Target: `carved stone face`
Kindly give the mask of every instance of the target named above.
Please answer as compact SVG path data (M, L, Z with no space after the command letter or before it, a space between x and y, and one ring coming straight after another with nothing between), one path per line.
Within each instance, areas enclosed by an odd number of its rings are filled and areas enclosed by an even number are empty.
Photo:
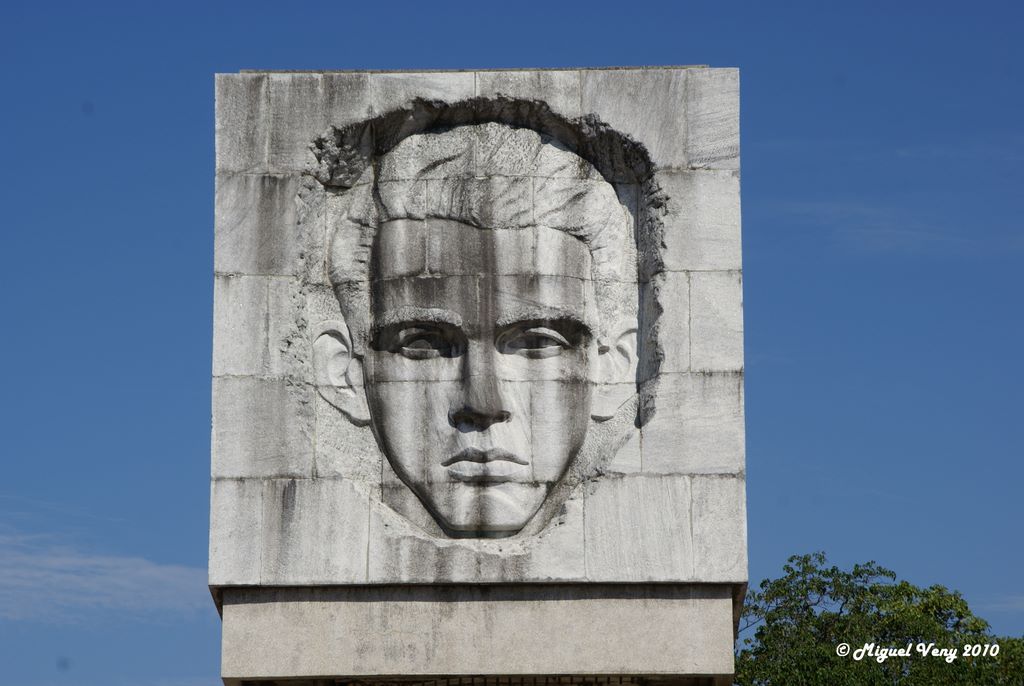
M608 421L636 394L638 298L634 219L628 204L593 165L539 132L490 122L409 136L375 161L327 215L332 230L330 277L343 319L318 323L314 345L317 391L357 427L370 427L391 469L382 471L381 501L431 533L459 537L499 537L519 534L539 511L581 449L592 424ZM593 452L614 450L615 441L604 431ZM542 512L551 515L557 503L552 500Z
M374 279L371 284L369 344L362 359L372 428L393 469L451 536L506 536L518 532L534 515L582 445L590 419L592 374L597 352L597 316L589 250L584 243L562 231L543 227L498 230L482 229L451 220L429 218L422 220L400 219L381 224L373 251Z

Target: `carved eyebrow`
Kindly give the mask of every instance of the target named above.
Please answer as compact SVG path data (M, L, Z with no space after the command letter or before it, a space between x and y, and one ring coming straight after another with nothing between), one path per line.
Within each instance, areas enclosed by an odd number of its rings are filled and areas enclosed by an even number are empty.
M505 314L497 319L496 326L500 328L521 322L536 321L564 321L569 322L589 332L590 328L580 315L572 311L561 308L535 305L521 308Z
M395 308L374 316L373 328L374 332L405 323L412 322L427 322L443 324L458 328L462 328L462 318L456 313L441 309L406 306Z

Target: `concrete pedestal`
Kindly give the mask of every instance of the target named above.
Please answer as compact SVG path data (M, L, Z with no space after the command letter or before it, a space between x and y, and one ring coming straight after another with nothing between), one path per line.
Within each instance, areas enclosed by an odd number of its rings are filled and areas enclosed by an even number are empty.
M327 683L354 680L377 683L411 679L420 683L468 678L498 685L544 680L569 674L585 680L668 680L674 683L698 683L730 676L733 668L733 590L727 585L588 585L466 586L406 586L225 590L223 598L223 675L226 685L291 682L287 679L303 679L312 684L331 676Z

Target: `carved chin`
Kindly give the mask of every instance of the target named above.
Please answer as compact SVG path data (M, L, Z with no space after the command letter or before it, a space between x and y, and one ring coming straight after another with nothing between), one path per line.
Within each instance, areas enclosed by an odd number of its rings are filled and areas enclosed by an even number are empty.
M547 486L543 484L509 483L477 484L471 483L428 484L426 504L450 535L458 537L502 537L515 535L525 526L541 506L548 492Z

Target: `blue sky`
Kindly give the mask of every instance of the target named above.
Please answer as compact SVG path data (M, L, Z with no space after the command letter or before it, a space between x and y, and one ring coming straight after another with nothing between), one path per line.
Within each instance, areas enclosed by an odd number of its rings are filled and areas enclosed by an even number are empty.
M1021 380L1024 376L1021 268L1024 261L1024 87L1024 8L1019 2L677 3L489 3L260 3L31 3L7 4L0 19L0 59L4 65L0 182L5 218L0 234L0 303L6 316L0 348L7 370L0 388L0 659L7 682L24 686L195 686L217 682L219 622L204 584L207 552L213 217L213 73L245 69L552 67L697 63L741 68L750 564L752 581L777 574L788 555L822 549L839 565L874 559L915 583L956 587L1001 634L1024 634Z

